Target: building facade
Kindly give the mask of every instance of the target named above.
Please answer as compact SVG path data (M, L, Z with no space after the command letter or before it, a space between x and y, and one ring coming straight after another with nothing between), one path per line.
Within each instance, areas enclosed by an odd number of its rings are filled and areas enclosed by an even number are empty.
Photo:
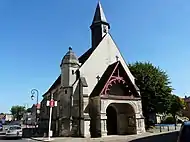
M70 136L99 137L109 135L137 134L145 132L144 118L142 114L142 106L141 102L140 91L136 85L134 76L131 73L120 51L109 32L110 25L107 21L100 2L98 2L91 27L91 34L92 46L83 55L78 58L75 54L71 47L62 60L60 66L61 73L60 75L49 89L43 96L44 97L41 103L40 120L40 127L44 129L48 129L49 109L46 105L47 100L49 100L52 93L55 99L58 103L57 107L53 107L52 128L54 136Z
M23 123L27 125L33 126L37 126L38 124L40 113L40 104L36 105L37 104L33 104L32 107L27 109L27 110L23 115Z
M0 115L0 122L9 122L13 120L13 115L12 114L8 114L4 113L6 114L3 113L1 114Z
M190 120L190 97L185 96L185 98L183 98L183 99L185 103L185 108L182 112L184 116L189 118Z

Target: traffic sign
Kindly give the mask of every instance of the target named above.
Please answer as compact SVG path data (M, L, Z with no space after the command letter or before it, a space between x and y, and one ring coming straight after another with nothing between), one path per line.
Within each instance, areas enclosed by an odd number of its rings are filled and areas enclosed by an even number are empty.
M57 106L57 101L56 101L52 99L49 101L47 101L47 106L48 106L52 107Z
M50 107L54 107L54 100L52 98L50 101L50 105L49 103Z

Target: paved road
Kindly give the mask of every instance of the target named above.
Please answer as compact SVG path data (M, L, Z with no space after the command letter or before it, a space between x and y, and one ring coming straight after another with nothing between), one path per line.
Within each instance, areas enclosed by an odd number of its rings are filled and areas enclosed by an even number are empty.
M7 139L5 140L0 140L0 142L14 142L12 141L17 142L35 142L35 141L27 139Z
M37 142L35 140L27 139L21 139L11 138L7 138L9 139L5 138L5 136L4 135L0 135L0 142L14 142L12 141L17 142Z

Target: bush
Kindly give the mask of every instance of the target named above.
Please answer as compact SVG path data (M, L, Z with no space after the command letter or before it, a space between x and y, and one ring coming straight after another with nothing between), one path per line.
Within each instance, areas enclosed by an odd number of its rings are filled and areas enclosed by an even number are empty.
M169 116L165 118L165 121L164 119L162 123L165 124L174 124L175 123L175 119L171 116Z

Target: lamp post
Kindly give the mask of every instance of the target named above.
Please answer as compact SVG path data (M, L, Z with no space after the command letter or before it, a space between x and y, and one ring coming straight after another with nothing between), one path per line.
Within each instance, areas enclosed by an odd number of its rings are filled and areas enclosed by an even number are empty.
M36 94L36 102L37 100L36 109L36 117L35 120L36 118L35 123L35 128L38 120L37 118L38 112L38 103L39 91L36 89L32 89L31 92L32 96L31 94L31 99L34 100Z

